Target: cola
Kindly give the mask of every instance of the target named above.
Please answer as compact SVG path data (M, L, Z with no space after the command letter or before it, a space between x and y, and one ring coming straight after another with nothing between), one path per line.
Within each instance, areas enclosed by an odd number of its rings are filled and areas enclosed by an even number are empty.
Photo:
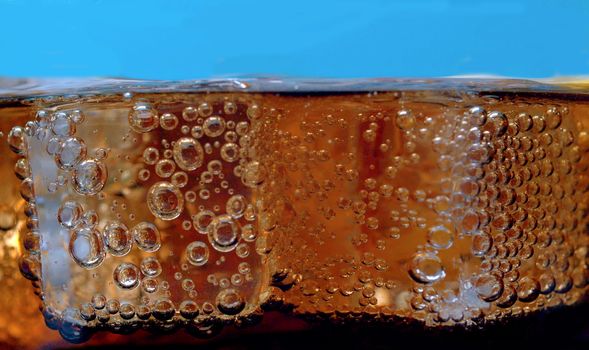
M7 263L18 258L21 273L33 282L46 324L70 342L87 341L97 330L128 334L141 329L161 333L182 329L197 337L212 337L226 327L255 325L276 312L314 324L375 325L392 329L482 329L518 318L577 306L586 298L589 279L587 221L589 142L587 92L563 85L511 80L442 79L432 80L314 81L255 79L190 82L95 81L8 89L2 93L2 127L7 140L2 159L9 185L1 217ZM6 304L16 315L31 308L30 298L22 298L14 305Z

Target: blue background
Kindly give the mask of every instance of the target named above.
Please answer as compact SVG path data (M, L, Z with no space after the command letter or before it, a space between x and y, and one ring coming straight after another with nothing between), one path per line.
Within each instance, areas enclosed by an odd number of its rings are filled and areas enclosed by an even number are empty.
M44 0L34 1L0 0L0 76L37 77L117 76L138 78L187 79L250 74L286 75L304 77L416 77L482 73L519 77L545 77L589 74L589 1L556 0L470 1L435 0L393 1L376 0L302 1L240 1L218 0L205 1L169 0L106 1Z

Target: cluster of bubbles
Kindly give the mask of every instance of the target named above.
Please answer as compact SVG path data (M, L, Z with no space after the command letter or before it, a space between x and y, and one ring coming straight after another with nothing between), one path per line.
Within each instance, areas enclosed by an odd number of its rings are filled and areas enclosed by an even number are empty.
M247 259L250 255L250 244L255 242L257 235L255 206L243 196L264 181L264 169L248 155L250 122L258 113L256 104L239 103L226 99L221 102L213 100L194 105L184 105L179 112L176 107L160 112L166 106L155 108L152 104L142 101L137 102L128 115L130 129L139 134L159 133L158 144L147 144L141 154L141 160L144 165L137 173L137 182L148 188L146 200L149 211L157 220L182 223L182 229L195 237L182 249L187 265L181 269L187 273L192 265L196 274L207 274L208 282L221 289L212 303L221 314L233 317L246 308L246 300L239 287L254 280L249 268L241 268L245 261L241 263L238 273L232 274L230 279L218 279L217 274L206 272L211 264L219 266L227 260L222 254L232 253L240 259ZM192 299L198 295L194 280L185 276L183 272L177 272L174 276ZM154 275L149 275L140 283L146 293L155 293L159 287ZM180 305L180 315L195 313L182 310ZM202 305L204 309L211 310L210 306ZM191 309L198 310L197 306L190 305Z
M68 230L71 234L69 246L69 252L76 263L82 267L89 269L97 268L103 261L107 253L115 257L123 257L129 254L134 246L145 252L156 252L161 245L161 240L159 230L152 222L140 222L130 229L123 223L118 221L111 221L107 223L102 231L98 227L98 214L92 210L84 211L81 203L74 201L64 201L58 210L57 219L61 226Z
M415 289L412 303L413 309L427 311L435 323L463 322L483 315L490 319L498 319L510 314L512 307L538 308L577 301L589 280L586 272L586 236L582 222L587 187L577 185L587 161L582 156L572 119L563 119L567 109L552 107L547 109L539 108L533 115L517 110L507 114L497 111L486 112L482 107L472 107L462 115L447 117L444 126L438 129L432 140L434 149L438 154L438 168L449 175L441 181L447 185L443 209L438 214L446 218L452 232L471 240L470 255L480 260L479 272L461 275L459 281L437 285L433 284L444 271L439 259L433 259L426 264L430 272L424 269L422 253L418 253L412 262L411 275L421 286ZM435 226L428 231L428 245L435 250L447 249L452 236L447 234L448 227ZM440 244L438 237L446 237L446 244ZM452 297L448 297L448 289L452 290ZM574 287L579 289L567 294Z
M589 136L565 108L505 101L498 103L468 96L443 106L435 96L388 93L363 95L323 97L263 96L263 104L233 97L203 97L199 103L150 101L127 96L133 104L128 113L129 138L142 147L136 151L136 177L133 185L143 190L147 220L101 219L88 199L107 190L106 151L89 158L85 142L75 135L85 119L81 111L38 112L36 122L7 135L11 149L24 156L27 148L25 134L45 140L46 149L63 175L48 185L50 193L69 183L76 195L63 198L56 219L70 235L68 250L77 266L94 271L112 256L112 280L120 292L141 294L136 303L108 297L99 290L89 302L62 312L76 334L75 319L90 324L135 320L176 321L187 325L211 319L234 320L265 305L289 304L297 314L329 318L335 315L352 318L377 312L388 316L408 315L429 325L467 324L506 317L515 310L526 312L578 301L588 285L586 222L588 177L582 174L588 167ZM19 160L14 170L22 180L21 195L29 201L27 212L35 219L35 197L28 162ZM31 253L22 259L21 270L32 279L39 279L39 256ZM270 276L260 295L249 296L261 273ZM168 270L166 256L178 258L179 264ZM183 295L173 295L175 283L181 286Z
M512 307L534 311L549 305L568 304L580 300L589 279L586 270L587 242L583 213L586 207L586 181L582 173L587 166L582 147L583 125L575 125L566 108L506 103L488 111L479 106L464 108L464 104L445 106L412 101L408 96L403 104L370 108L358 102L360 113L341 109L336 112L309 98L304 106L287 109L266 107L267 113L251 134L252 139L261 140L254 148L259 157L255 160L273 182L259 185L260 202L273 203L266 210L270 215L263 220L271 224L257 244L258 252L269 255L276 264L272 272L272 284L280 290L281 299L293 304L296 312L316 316L319 311L381 307L393 314L409 309L414 317L432 325L464 324L507 317ZM405 277L390 269L391 265L407 269Z

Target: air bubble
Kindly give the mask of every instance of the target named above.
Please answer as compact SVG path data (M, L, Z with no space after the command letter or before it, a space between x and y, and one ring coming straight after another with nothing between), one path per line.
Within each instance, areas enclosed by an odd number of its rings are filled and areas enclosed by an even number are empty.
M80 220L82 212L82 207L78 202L72 201L65 201L60 207L58 211L58 216L57 214L58 221L61 225L67 228L72 228L76 226Z
M184 172L177 172L175 173L174 173L171 179L172 184L177 187L182 188L188 183L188 175Z
M166 299L161 299L156 302L152 311L152 315L158 320L163 321L171 319L174 315L175 311L174 304L170 300Z
M211 115L213 113L213 109L211 105L207 102L204 102L200 104L198 108L199 115L203 117L207 117Z
M14 126L11 130L8 135L7 140L10 148L14 153L19 154L24 154L26 147L24 128L18 126Z
M539 283L533 278L525 276L521 279L518 284L517 290L517 294L520 301L527 302L532 302L538 297L540 289Z
M231 288L223 290L217 295L216 300L217 308L223 313L227 315L236 315L240 313L244 309L246 304L245 302L237 290Z
M245 197L242 195L234 195L227 200L226 207L226 212L232 217L236 219L240 218L244 213L247 205L245 201Z
M167 130L171 130L175 129L178 125L179 122L177 117L174 114L170 113L164 113L160 118L160 125L162 129Z
M180 311L181 316L187 319L192 319L196 318L199 314L199 308L197 304L193 301L189 300L184 300L180 305L179 311Z
M113 277L118 287L124 289L132 289L138 286L140 279L140 272L138 268L134 264L128 263L120 263L114 271Z
M484 128L485 131L489 131L493 137L500 137L504 135L507 130L508 126L508 120L506 116L500 112L494 111L490 112L485 123Z
M189 244L186 249L186 253L187 259L189 263L195 266L201 266L205 265L208 261L209 255L209 248L204 242L200 241L194 241Z
M438 256L428 253L419 253L414 256L410 265L410 275L416 282L423 283L432 283L440 280L445 277L445 272L440 259Z
M159 182L153 185L152 185L148 192L147 201L148 207L152 214L163 220L172 220L178 217L182 213L184 206L184 199L182 194L177 187L167 182Z
M474 256L481 257L485 255L492 247L492 240L491 236L485 233L481 233L473 236L472 247L472 252Z
M225 128L225 120L218 116L211 116L206 119L203 124L203 128L205 135L212 138L220 136L224 132Z
M106 182L108 175L106 166L101 162L93 159L89 159L83 161L76 166L72 172L73 186L75 191L84 195L93 195L102 190Z
M140 266L142 273L146 276L152 277L156 277L162 272L162 268L160 263L158 259L156 257L150 256L152 257L147 257L143 259Z
M245 165L242 175L242 181L245 185L249 187L254 188L258 186L264 182L266 175L267 177L267 172L265 168L262 164L257 161L251 161Z
M155 171L158 176L162 178L167 178L171 176L174 172L176 168L176 165L172 160L168 159L163 159L158 161L155 167Z
M136 244L142 250L148 252L154 252L159 249L161 244L160 239L160 235L159 231L155 225L151 223L147 222L141 222L135 226L132 230L132 234Z
M109 253L114 256L123 256L129 253L132 247L133 239L127 227L123 224L119 222L111 222L105 226L103 233L105 245Z
M241 236L243 240L247 242L251 242L255 241L257 236L257 232L253 224L247 224L242 227L242 231Z
M194 227L195 227L198 232L202 234L206 234L208 230L208 228L213 219L214 219L215 215L212 211L208 210L202 210L195 214L192 218Z
M159 285L157 280L153 278L144 278L141 282L141 287L143 291L150 294L153 293L157 292Z
M453 235L451 231L443 225L439 225L431 228L428 232L428 237L427 235L428 242L433 248L438 249L446 249L451 247L453 243Z
M144 133L149 132L157 128L159 124L159 120L156 112L151 106L143 104L136 104L133 108L128 117L129 124L131 128L135 131L139 133Z
M207 231L209 241L215 249L221 252L227 252L235 249L239 241L240 235L238 224L228 215L221 215L212 219Z
M415 124L416 123L415 118L410 111L404 110L402 110L397 113L396 121L396 125L402 130L409 130L413 128Z
M245 258L249 256L250 252L249 246L245 243L241 243L237 245L236 250L236 255L241 258Z
M78 138L74 137L70 137L63 141L60 146L58 151L55 156L55 159L59 167L63 169L69 169L81 162L86 155L87 150L84 141Z
M198 110L195 108L191 106L187 106L189 107L185 107L182 113L182 116L184 120L189 122L193 121L197 119L199 115L198 114Z
M159 159L159 150L153 147L149 147L144 150L143 155L143 159L146 164L150 165L154 165Z
M75 262L82 267L88 269L94 268L100 265L104 259L105 255L104 243L103 242L99 231L93 228L84 227L73 230L72 233L69 244L69 251Z
M51 124L51 128L54 134L58 136L65 137L73 135L75 132L75 125L74 123L65 112L57 112L53 117Z
M202 165L204 157L204 152L202 147L198 141L193 138L187 137L183 137L178 139L174 145L173 151L173 155L176 162L179 167L183 170L187 171L191 171L196 169Z
M489 302L496 300L500 297L503 290L503 284L500 279L493 275L487 274L488 275L483 275L477 278L474 285L477 293L482 300Z

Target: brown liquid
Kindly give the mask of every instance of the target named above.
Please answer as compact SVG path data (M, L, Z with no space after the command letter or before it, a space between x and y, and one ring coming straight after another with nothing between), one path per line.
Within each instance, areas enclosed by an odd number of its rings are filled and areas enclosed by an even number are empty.
M451 91L410 91L402 92L279 95L242 93L183 94L137 94L131 99L109 96L73 101L42 101L18 114L8 109L1 109L7 129L30 118L41 108L50 116L77 109L86 116L71 135L82 139L88 148L84 159L100 158L101 149L109 149L103 161L109 174L96 194L84 194L101 180L87 177L75 187L72 170L65 170L65 185L59 185L60 179L40 176L48 169L34 164L43 164L49 136L41 141L28 140L35 197L50 200L60 193L98 213L98 231L104 233L106 222L119 221L131 231L140 221L154 223L160 232L161 247L152 253L134 242L130 251L119 258L107 247L99 265L86 268L69 255L58 262L72 274L67 285L54 284L57 268L43 261L53 261L42 254L41 291L56 316L67 307L81 308L88 329L111 329L117 323L129 328L138 325L160 329L182 326L200 334L210 332L210 323L254 322L263 308L327 322L382 322L417 323L432 327L482 325L581 301L587 290L587 153L589 141L584 95L546 94L476 94ZM121 263L134 264L140 272L145 257L156 257L163 269L157 278L157 291L150 292L145 270L136 278L112 274ZM33 224L50 246L67 250L70 234L46 236L43 230L59 220L52 215ZM207 209L220 219L218 232L197 233L194 217ZM175 154L172 142L185 138L197 140L203 151L191 147L184 156ZM21 218L8 228L5 237L24 235L25 224ZM202 264L202 250L185 251L194 240L208 246L208 256ZM135 107L143 116L132 132L127 117ZM185 171L174 178L181 198L166 186L157 192L159 182L173 183L171 174ZM38 201L33 214L57 212L57 208ZM227 200L241 194L245 205L227 208ZM158 149L158 161L144 160L147 147ZM194 321L185 308L189 299L200 311ZM83 240L72 253L86 260ZM135 315L125 320L122 304L129 304ZM145 320L138 314L145 306L152 314ZM245 211L231 219L225 214L237 209ZM7 212L25 203L15 198ZM238 238L234 237L232 222L240 228ZM13 257L21 249L13 242ZM13 305L15 315L23 306Z

